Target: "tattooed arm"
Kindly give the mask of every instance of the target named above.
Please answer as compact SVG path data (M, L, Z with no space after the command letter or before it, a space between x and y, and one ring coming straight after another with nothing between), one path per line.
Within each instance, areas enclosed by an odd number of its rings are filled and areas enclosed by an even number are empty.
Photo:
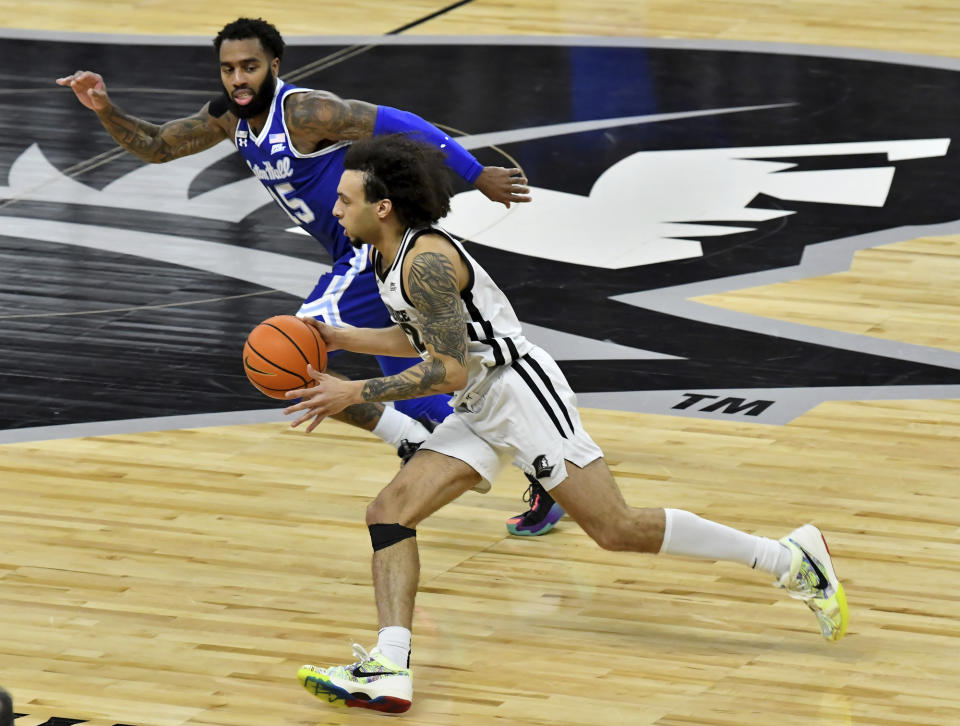
M289 96L285 103L285 119L295 147L302 153L311 153L328 141L353 140L372 137L377 115L377 106L359 100L345 100L327 91L314 90Z
M168 122L160 126L135 118L113 105L106 111L97 113L100 121L118 144L141 159L151 163L161 163L201 152L212 147L227 137L225 130L208 114L208 103L193 116Z
M287 398L302 398L301 402L285 409L285 413L302 413L291 425L295 427L306 421L313 419L305 431L310 432L326 417L337 413L349 405L362 402L377 402L415 398L437 393L452 392L464 388L467 382L467 320L459 293L466 283L468 274L459 256L447 240L437 235L423 235L417 242L418 251L407 256L403 268L404 283L411 301L426 320L421 332L429 358L396 375L357 381L340 381L324 373L311 372L316 384L312 387L289 392Z
M403 133L443 149L447 157L447 165L460 176L472 184L492 201L502 203L509 208L511 203L522 203L531 201L527 179L521 169L482 165L462 146L445 132L418 116L409 112L356 100L345 100L329 92L317 90L291 95L285 103L286 121L295 148L302 153L311 153L333 141L365 139L377 134Z
M126 113L113 104L107 95L105 83L100 75L87 71L78 71L70 76L57 79L57 84L71 87L82 104L95 112L105 128L119 145L143 160L152 163L161 163L203 151L228 137L225 121L214 118L209 112L209 103L192 116L158 125L147 122Z
M425 235L416 242L420 252L408 255L404 262L404 284L411 301L423 317L424 322L421 332L424 344L430 354L429 358L399 374L365 381L361 393L365 401L398 400L454 391L464 388L467 382L467 350L466 317L460 294L465 271L459 257L446 240L436 235Z

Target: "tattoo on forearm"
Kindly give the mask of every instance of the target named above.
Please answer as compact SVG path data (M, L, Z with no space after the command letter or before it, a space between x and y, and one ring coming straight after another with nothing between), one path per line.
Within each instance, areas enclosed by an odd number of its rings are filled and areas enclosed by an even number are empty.
M211 147L224 138L226 134L220 135L203 120L193 118L189 118L167 124L159 130L163 146L159 153L160 161L166 161L197 153Z
M347 407L333 418L364 429L372 431L378 422L384 410L384 406L379 403L359 403Z
M160 127L129 115L114 106L107 113L99 116L103 125L111 135L122 147L140 157L144 159L144 154L151 151Z
M328 139L355 140L372 136L376 119L376 107L368 103L359 101L347 101L320 92L306 93L296 103L288 104L289 114L288 122L291 132L302 132Z
M466 314L461 300L456 271L448 256L435 252L423 252L412 261L407 283L410 299L418 310L424 315L425 321L422 332L424 343L431 346L439 354L449 356L465 367L467 354Z
M204 119L197 116L170 122L161 127L130 115L113 106L109 112L100 116L103 125L119 145L145 161L159 163L168 161L199 152L211 147L226 136L209 126Z
M372 379L365 382L361 395L365 401L381 401L402 400L419 397L429 393L438 392L433 390L434 386L443 383L446 379L446 369L441 360L431 359L422 362L399 374L387 377Z

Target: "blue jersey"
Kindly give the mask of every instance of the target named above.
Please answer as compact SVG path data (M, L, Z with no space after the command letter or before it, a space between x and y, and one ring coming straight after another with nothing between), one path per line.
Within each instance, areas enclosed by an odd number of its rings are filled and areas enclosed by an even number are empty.
M292 145L284 117L284 100L292 94L310 92L279 80L264 128L258 136L253 134L246 119L240 119L235 133L234 142L252 172L295 223L324 245L333 260L332 270L322 275L313 291L309 293L297 314L317 318L333 325L381 328L393 324L381 300L369 260L367 244L356 250L332 214L337 198L336 190L344 168L344 157L350 145L348 141L337 142L311 153L300 153ZM446 394L396 402L396 408L415 419L439 422L451 412ZM403 121L414 129L419 128L416 117L398 112L384 116L378 112L378 127L383 134L395 130L389 123L399 124ZM376 356L385 375L397 374L420 360Z
M343 160L351 142L347 141L336 142L312 153L302 154L293 147L284 119L284 101L291 94L309 92L310 89L299 88L279 80L265 125L258 136L253 134L246 119L240 119L235 134L234 142L250 169L294 222L322 243L335 263L354 257L356 252L331 213L337 198L337 187L344 169Z

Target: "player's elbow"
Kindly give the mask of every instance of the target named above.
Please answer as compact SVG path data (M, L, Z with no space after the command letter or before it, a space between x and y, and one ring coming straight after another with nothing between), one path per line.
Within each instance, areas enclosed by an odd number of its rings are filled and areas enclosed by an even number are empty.
M466 368L458 359L443 355L434 355L429 356L421 365L422 377L420 383L420 390L432 393L451 393L466 388L468 377Z
M467 369L457 361L453 359L447 359L443 361L444 366L443 386L446 390L443 392L452 392L460 390L466 387L468 380Z
M136 149L126 149L132 154L144 162L152 164L158 164L168 162L171 158L168 152L166 154L164 148L158 144L151 144L151 145Z

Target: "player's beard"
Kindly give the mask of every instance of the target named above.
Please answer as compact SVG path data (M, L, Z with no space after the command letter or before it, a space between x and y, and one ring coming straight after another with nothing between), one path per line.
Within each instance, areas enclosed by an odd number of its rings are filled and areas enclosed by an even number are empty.
M229 109L236 117L245 119L257 116L270 107L276 88L276 78L272 72L268 72L267 77L256 92L251 102L245 105L238 104L224 88L223 93Z

